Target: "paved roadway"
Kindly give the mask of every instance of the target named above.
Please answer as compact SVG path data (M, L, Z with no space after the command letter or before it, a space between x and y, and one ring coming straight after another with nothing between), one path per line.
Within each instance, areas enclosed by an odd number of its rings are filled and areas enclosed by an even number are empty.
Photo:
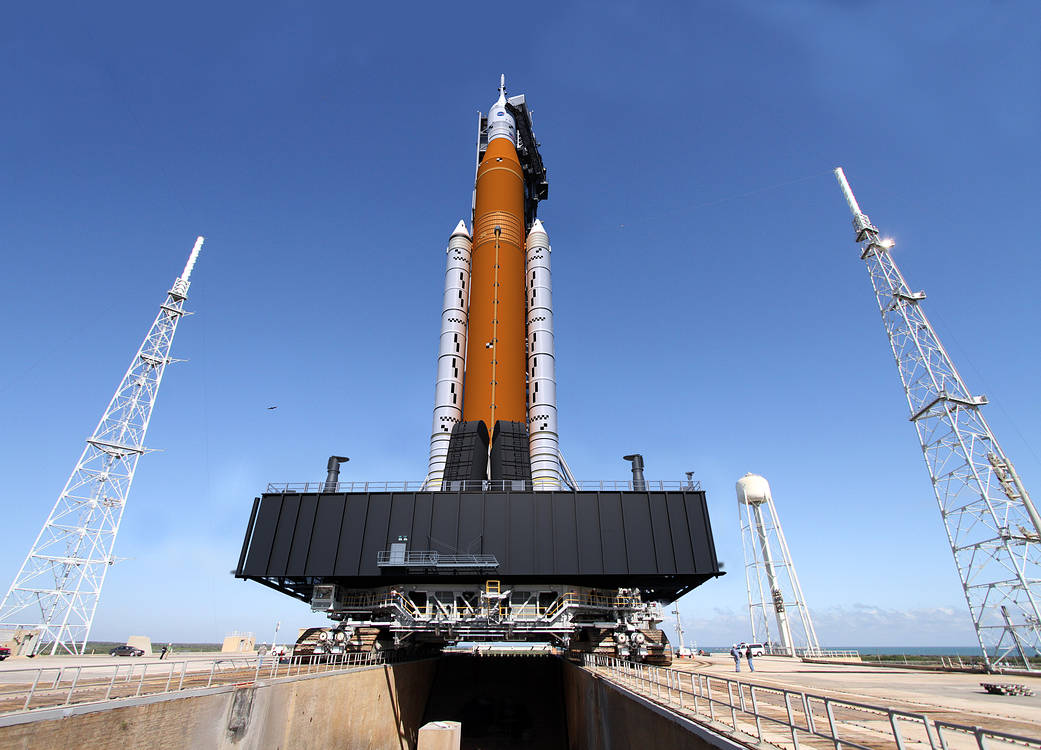
M783 657L761 657L754 659L755 673L749 673L746 660L742 659L741 672L735 675L733 659L727 655L676 659L672 666L681 670L702 672L770 686L784 687L811 693L926 714L937 719L970 725L977 725L1032 737L1041 737L1041 678L973 673L938 672L885 667L861 663L839 664L810 664ZM981 686L980 682L1024 684L1034 690L1035 696L1005 696L988 694Z

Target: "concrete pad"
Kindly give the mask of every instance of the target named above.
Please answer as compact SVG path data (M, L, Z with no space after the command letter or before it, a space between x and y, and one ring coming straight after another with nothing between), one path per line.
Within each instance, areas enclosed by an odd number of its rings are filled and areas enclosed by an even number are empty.
M981 673L939 672L905 669L867 664L812 664L785 657L760 657L753 660L755 671L749 673L746 660L742 660L741 673L735 673L733 661L729 656L720 655L673 662L673 667L679 670L706 673L762 685L794 689L815 694L927 714L933 718L963 724L984 726L1001 731L1035 737L1041 735L1041 677L998 676ZM1034 690L1035 696L1004 696L988 694L981 686L982 682L1020 683Z

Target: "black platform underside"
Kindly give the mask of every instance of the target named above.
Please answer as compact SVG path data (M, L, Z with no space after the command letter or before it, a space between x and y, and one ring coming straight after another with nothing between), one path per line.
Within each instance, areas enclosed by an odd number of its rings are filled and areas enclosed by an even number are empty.
M647 598L669 602L720 573L703 491L652 492L489 492L277 493L257 497L235 576L252 580L307 601L315 584L334 583L353 589L443 581L479 584L488 579L529 584L540 582L607 589L639 587ZM409 551L435 551L444 555L494 555L498 566L481 570L442 570L377 566L377 553L386 551L399 536L407 536Z

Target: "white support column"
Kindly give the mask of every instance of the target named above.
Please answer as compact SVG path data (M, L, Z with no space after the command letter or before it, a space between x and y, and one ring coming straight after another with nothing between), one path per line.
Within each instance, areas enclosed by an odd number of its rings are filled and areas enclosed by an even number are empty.
M435 393L435 400L428 472L424 489L429 491L440 491L452 429L462 416L464 364L466 345L472 241L464 223L460 221L451 236L447 250L447 261Z
M547 233L537 218L529 233L526 244L526 273L528 360L528 415L529 443L533 488L537 491L559 490L561 486L559 448L558 443L554 344L551 282L550 246Z

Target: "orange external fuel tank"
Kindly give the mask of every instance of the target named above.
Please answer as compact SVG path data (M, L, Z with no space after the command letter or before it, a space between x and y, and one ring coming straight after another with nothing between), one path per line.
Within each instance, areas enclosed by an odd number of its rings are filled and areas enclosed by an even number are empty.
M497 420L527 423L526 365L526 294L525 269L524 179L515 144L516 134L513 118L506 109L504 93L489 114L489 144L477 171L466 362L462 421L484 421L490 435Z

